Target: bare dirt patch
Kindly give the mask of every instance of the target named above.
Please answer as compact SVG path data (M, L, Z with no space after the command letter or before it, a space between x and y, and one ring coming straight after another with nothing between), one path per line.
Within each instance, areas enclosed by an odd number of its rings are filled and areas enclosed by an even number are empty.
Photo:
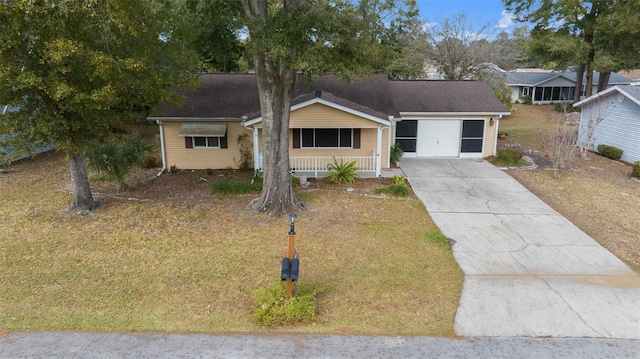
M640 271L640 180L631 177L631 165L605 158L593 153L588 153L586 161L578 155L569 168L560 172L560 178L554 178L549 157L541 149L542 138L553 122L549 107L517 105L514 115L501 120L500 129L510 134L508 140L499 142L498 147L516 147L522 149L525 155L531 156L539 167L535 170L512 170L507 172L548 204L625 262L636 271Z

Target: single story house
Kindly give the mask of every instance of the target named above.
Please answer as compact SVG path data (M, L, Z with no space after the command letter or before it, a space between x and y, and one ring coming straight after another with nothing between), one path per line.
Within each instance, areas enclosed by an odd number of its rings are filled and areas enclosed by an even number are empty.
M586 142L590 126L594 124L596 119L602 118L601 122L596 126L589 145L590 150L596 151L599 144L611 145L623 150L621 160L632 163L640 160L640 85L624 85L613 87L599 93L574 104L574 107L582 107L578 141Z
M397 142L408 157L486 157L495 154L499 119L510 114L482 81L393 81L380 74L351 82L343 81L334 76L315 77L309 82L297 81L292 98L289 135L290 165L294 172L309 172L317 177L334 158L355 162L361 171L380 175L381 170L390 167L390 148ZM238 136L246 133L252 139L254 168L262 169L263 150L262 123L257 84L254 74L201 74L198 88L186 92L186 100L182 106L162 105L147 117L159 125L163 165L165 169L172 166L182 169L196 169L237 167L239 160Z
M533 104L547 104L555 102L573 102L576 89L577 72L506 72L506 79L507 85L512 93L512 102L522 102L526 97L530 97ZM611 73L609 83L609 87L620 85L628 85L634 81L615 73ZM594 71L594 92L598 92L597 85L599 78L599 73ZM583 78L583 85L581 89L581 99L585 93L586 74Z

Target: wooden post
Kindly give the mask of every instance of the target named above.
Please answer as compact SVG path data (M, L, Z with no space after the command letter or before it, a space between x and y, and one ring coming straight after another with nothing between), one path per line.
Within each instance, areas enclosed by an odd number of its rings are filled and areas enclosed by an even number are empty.
M291 263L292 263L295 255L295 233L294 231L290 231L288 237L288 257ZM293 294L293 281L291 278L287 278L289 279L286 279L286 294L287 300L291 298Z

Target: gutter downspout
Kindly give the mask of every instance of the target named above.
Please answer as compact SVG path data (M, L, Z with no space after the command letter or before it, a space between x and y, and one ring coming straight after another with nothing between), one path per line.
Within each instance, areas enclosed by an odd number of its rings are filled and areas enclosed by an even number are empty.
M396 121L393 116L389 116L389 120L392 124L387 128L389 129L388 138L387 158L387 162L386 165L389 169L391 167L390 156L391 150L391 146L395 145L395 131L392 131L395 129L395 125Z
M259 141L258 129L254 125L253 128L247 127L245 124L246 119L247 121L247 116L242 116L243 119L241 123L244 128L252 131L253 143L253 154L254 166L254 170L258 170L260 169L259 162L260 161L259 156L259 148L258 139Z
M381 153L382 132L383 126L379 126L377 130L377 135L376 162L375 167L376 165L376 177L380 177L381 175Z
M167 168L166 161L166 154L164 138L164 133L162 120L156 120L157 125L158 123L160 136L161 146L162 166L162 167L156 176L160 176Z

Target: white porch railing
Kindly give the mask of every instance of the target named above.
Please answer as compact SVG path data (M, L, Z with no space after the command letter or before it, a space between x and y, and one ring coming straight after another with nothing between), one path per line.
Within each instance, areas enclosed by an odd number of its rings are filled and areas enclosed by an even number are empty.
M291 173L308 172L312 172L316 178L318 174L323 173L328 171L327 165L335 162L333 156L309 156L307 157L289 157ZM355 166L358 168L358 172L372 172L376 173L376 160L375 156L335 156L335 159L339 164L341 160L344 163L355 161ZM259 156L259 169L263 170L263 156Z

